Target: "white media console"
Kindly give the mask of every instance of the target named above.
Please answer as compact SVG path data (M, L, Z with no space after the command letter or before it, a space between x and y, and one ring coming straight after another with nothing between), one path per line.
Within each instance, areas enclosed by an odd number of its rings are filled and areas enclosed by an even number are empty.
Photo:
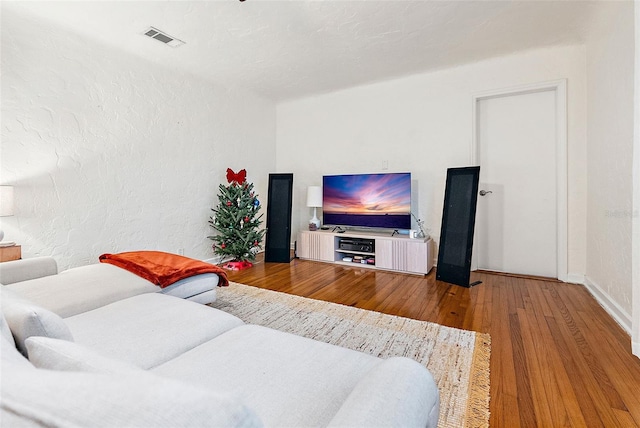
M349 231L342 233L320 230L316 231L300 231L297 246L297 256L302 259L347 265L379 269L416 274L427 274L433 268L432 242L431 238L421 239L413 239L406 235L391 236L391 234L360 232ZM362 247L357 246L352 243L362 243ZM371 242L371 248L367 247Z

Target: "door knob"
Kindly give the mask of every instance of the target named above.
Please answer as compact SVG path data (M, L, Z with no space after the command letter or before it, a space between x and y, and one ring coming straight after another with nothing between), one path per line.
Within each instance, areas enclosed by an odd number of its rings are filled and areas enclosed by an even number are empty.
M492 193L492 191L480 190L479 193L480 196L484 196L488 194Z

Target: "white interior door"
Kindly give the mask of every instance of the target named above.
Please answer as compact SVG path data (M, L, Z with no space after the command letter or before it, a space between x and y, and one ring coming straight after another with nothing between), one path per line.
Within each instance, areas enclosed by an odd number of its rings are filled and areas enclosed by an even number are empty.
M558 180L556 93L553 89L478 99L476 106L476 157L481 167L474 250L477 268L486 270L558 278L557 196Z

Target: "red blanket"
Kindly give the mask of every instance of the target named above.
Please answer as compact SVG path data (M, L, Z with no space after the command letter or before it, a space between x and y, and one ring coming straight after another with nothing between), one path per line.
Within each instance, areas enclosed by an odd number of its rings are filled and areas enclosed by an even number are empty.
M207 273L214 273L218 274L219 278L218 286L228 286L228 280L225 272L222 268L205 262L174 254L155 251L136 251L134 252L126 252L115 254L104 254L99 257L100 262L114 265L127 270L164 288L182 279L192 276Z

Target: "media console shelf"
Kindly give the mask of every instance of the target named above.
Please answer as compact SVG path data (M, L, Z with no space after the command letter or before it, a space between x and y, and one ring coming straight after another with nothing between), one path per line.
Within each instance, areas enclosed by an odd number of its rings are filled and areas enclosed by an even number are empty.
M416 274L427 274L433 268L432 242L430 238L424 239L412 239L404 235L389 236L391 234L359 232L348 231L344 233L318 230L320 231L300 231L297 246L297 254L299 258L309 260L326 262L352 266L356 264L360 267L379 269ZM340 248L340 240L347 239L373 241L372 249L367 248L363 251L358 249L348 249ZM352 261L343 261L345 257L355 258L359 263Z

